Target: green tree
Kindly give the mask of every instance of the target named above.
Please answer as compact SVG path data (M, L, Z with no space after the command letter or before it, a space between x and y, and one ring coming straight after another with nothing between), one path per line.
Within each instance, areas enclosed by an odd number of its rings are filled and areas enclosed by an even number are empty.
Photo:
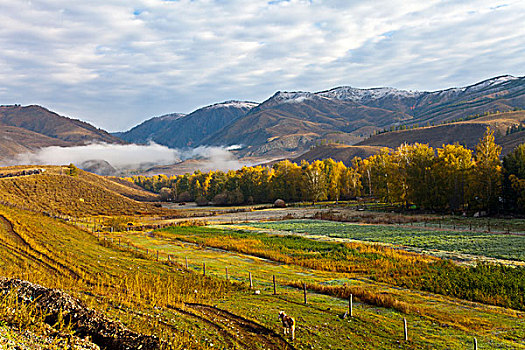
M78 174L79 172L77 167L72 163L71 162L68 166L68 175L73 176L73 177L78 176Z
M521 212L525 207L517 202L523 203L525 199L521 184L524 179L525 181L525 144L520 144L510 153L503 158L503 171L504 175L503 188L503 195L506 208L511 210L519 207Z

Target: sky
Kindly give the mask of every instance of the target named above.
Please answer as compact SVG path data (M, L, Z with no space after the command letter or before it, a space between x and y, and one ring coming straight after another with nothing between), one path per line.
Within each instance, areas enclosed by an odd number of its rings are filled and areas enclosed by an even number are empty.
M262 102L278 91L320 91L343 85L364 88L387 86L403 89L430 91L468 85L499 75L525 76L525 1L390 0L386 1L320 0L229 1L225 0L46 0L0 0L0 104L38 104L69 117L81 119L110 131L125 130L151 117L176 112L188 113L203 106L231 99Z

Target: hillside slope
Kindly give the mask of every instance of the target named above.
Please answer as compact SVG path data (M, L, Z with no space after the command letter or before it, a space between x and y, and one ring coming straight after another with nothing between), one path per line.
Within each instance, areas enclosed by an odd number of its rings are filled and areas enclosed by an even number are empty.
M213 133L230 124L245 114L257 104L252 102L238 101L227 101L199 109L187 115L173 114L150 119L126 132L116 134L124 140L136 143L145 143L151 141L173 148L179 148L192 147L199 144L204 138Z
M0 123L0 160L14 157L18 154L32 151L39 148L50 146L69 146L69 142L54 138L25 129L17 127L4 125Z
M391 148L395 148L404 143L423 143L428 144L433 147L440 147L444 144L452 144L457 142L473 150L488 126L495 131L496 142L502 146L502 154L507 154L517 145L525 142L524 132L520 132L506 135L509 127L519 125L525 121L525 111L513 111L515 112L497 113L466 121L445 124L434 126L411 129L389 132L373 136L357 144L359 146L382 146Z
M105 131L97 128L85 122L75 119L64 117L37 105L23 106L16 105L12 106L0 106L0 123L4 125L17 127L32 131L52 138L76 144L82 144L86 142L94 141L110 143L123 143L121 140L111 135Z
M87 123L82 121L61 116L42 107L34 105L29 106L11 105L9 106L0 106L0 161L7 161L14 158L19 154L23 153L32 152L44 147L57 146L64 147L80 145L93 142L113 143L122 144L126 142L110 134Z
M294 159L292 161L298 164L304 160L310 162L330 158L336 161L342 161L346 166L350 166L351 162L354 157L367 158L372 155L379 153L382 147L378 146L354 146L335 144L316 146L309 151Z
M6 204L31 210L63 215L77 216L96 215L127 215L151 213L161 213L166 211L151 204L136 201L130 198L145 199L156 199L155 195L104 178L100 176L85 172L79 169L77 176L65 175L69 172L67 167L56 167L46 166L44 172L39 174L15 176L0 178L0 202ZM12 167L0 168L0 174L18 173L22 170L34 169L34 167Z

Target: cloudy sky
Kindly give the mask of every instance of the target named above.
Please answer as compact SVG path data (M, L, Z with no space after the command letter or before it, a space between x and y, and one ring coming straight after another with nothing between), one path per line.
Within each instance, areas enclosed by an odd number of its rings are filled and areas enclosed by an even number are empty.
M501 74L525 76L525 0L462 1L410 0L367 1L337 0L244 1L240 0L86 0L0 0L0 104L39 104L65 115L85 120L111 131L126 129L152 116L175 112L190 112L198 107L229 99L263 101L277 91L319 91L342 85L361 87L391 86L405 89L432 90L467 85Z

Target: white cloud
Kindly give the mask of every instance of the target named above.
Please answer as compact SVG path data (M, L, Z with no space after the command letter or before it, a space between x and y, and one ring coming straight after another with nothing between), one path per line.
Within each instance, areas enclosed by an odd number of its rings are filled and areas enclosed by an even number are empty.
M214 147L202 146L192 149L173 149L153 143L146 145L129 144L123 145L100 143L86 145L69 147L52 146L39 149L37 151L20 154L13 159L5 161L2 165L64 165L72 163L79 166L88 161L95 160L102 160L108 162L111 166L120 171L139 169L143 170L158 165L172 165L188 159L199 159L203 161L198 166L202 171L211 170L220 170L225 171L238 169L245 165L252 165L245 162L241 162L229 151L241 148L238 144L227 147Z
M430 90L468 84L500 74L524 75L525 33L525 3L521 1L369 1L328 0L248 1L181 0L177 1L146 0L73 2L65 0L46 0L18 1L0 0L0 103L38 103L69 116L78 117L110 130L127 128L150 116L171 112L188 112L200 106L229 99L263 100L278 90L318 91L340 85L364 87L383 86Z

